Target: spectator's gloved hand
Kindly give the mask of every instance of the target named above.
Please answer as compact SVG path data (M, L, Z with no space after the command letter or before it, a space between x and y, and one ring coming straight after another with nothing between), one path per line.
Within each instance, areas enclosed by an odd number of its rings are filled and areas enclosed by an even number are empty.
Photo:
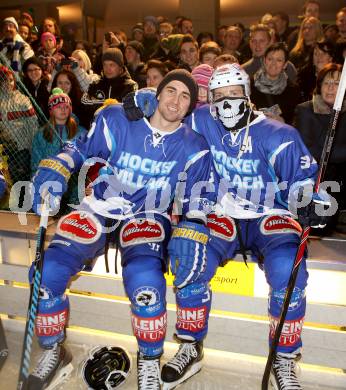
M45 159L40 162L38 169L33 179L34 194L33 199L33 210L36 214L40 215L41 212L42 196L48 193L49 197L49 202L48 206L50 210L50 215L55 215L59 210L61 198L67 189L67 184L71 174L71 169L66 161L57 157L53 158Z
M148 117L152 116L156 109L158 102L156 98L156 90L153 88L143 88L137 91L127 94L123 100L123 106L126 115L129 120L132 121L138 120L144 117Z
M315 228L324 228L326 225L331 215L326 215L327 211L330 209L331 205L330 199L327 193L314 193L310 196L310 200L307 205L297 208L298 221L302 226L304 228L308 226ZM299 200L302 200L302 188L299 194Z
M0 174L0 199L2 198L5 192L7 187L6 182L4 176Z
M209 237L209 230L203 225L192 222L185 222L180 223L174 230L168 246L168 250L170 262L170 266L173 274L175 275L174 284L176 287L181 288L196 281L203 272L205 271L207 259L206 252L206 247Z

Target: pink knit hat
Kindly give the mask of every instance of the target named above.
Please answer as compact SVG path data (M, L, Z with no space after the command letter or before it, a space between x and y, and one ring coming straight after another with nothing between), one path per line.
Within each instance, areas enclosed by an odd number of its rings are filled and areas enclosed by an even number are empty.
M43 44L46 40L50 38L53 39L55 46L56 44L56 38L53 33L48 32L44 32L41 36L41 45L43 45Z
M208 89L208 84L214 70L210 65L206 64L202 64L197 66L191 71L192 76L195 80L198 85L207 89Z

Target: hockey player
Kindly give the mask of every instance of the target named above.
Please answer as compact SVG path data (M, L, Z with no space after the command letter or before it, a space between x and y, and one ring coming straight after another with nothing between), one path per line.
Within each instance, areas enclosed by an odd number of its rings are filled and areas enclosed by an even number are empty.
M208 316L203 314L200 322L193 320L191 313L202 313L210 309L210 296L207 307L198 292L199 283L207 283L213 276L217 266L233 256L237 250L249 249L264 271L270 287L269 299L270 343L274 334L300 238L301 226L292 216L291 211L297 211L299 222L305 226L321 227L325 224L324 207L330 205L329 201L323 199L317 194L311 195L317 168L317 164L303 143L295 128L267 118L261 113L253 111L250 100L250 85L248 75L236 64L225 64L215 70L209 84L209 101L211 105L196 109L187 121L194 129L205 137L211 149L215 167L219 177L218 203L213 213L208 216L208 226L210 230L210 238L207 248L207 270L191 283L184 285L184 281L176 267L177 259L182 258L179 240L173 236L169 244L169 250L172 272L176 273L175 284L178 288L176 295L178 309L177 336L181 343L179 350L173 359L162 367L163 389L172 389L199 370L203 356L202 341L207 332ZM302 344L301 335L306 305L305 291L308 275L304 258L301 266L278 348L277 356L272 368L271 380L276 389L286 390L301 389L295 370L295 361L299 358ZM139 107L144 107L142 103L150 101L153 106L153 97L147 92L142 95L139 90L135 99ZM298 197L304 189L304 198L298 203ZM179 304L183 296L185 301L183 307Z
M197 100L198 88L190 74L183 70L174 70L166 75L157 89L159 103L150 120L145 119L135 122L128 121L121 105L110 105L99 112L87 136L67 144L57 156L42 160L33 181L35 192L33 209L39 214L42 190L48 189L50 206L55 209L66 188L69 177L83 165L102 160L104 165L93 185L93 194L85 198L77 210L60 219L56 232L45 254L40 302L36 324L36 333L44 352L30 378L30 389L44 389L50 383L62 377L70 367L71 355L63 345L69 305L65 290L70 278L82 269L87 262L103 253L106 239L105 227L107 219L113 220L117 230L119 245L122 256L123 278L126 292L131 302L131 315L133 331L138 341L138 389L160 389L160 361L167 324L166 305L166 284L164 276L167 241L170 236L170 222L168 216L174 196L181 207L184 220L176 229L187 255L193 255L196 268L202 271L205 264L205 249L209 231L204 224L215 189L207 187L213 166L211 153L203 137L194 132L180 121L191 112ZM184 262L180 262L181 273L189 280L194 279L184 273Z

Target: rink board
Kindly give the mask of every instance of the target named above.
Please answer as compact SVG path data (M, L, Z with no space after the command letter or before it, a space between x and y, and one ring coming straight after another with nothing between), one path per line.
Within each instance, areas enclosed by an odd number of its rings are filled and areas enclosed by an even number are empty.
M313 240L310 244L310 256L308 260L309 280L307 291L307 295L309 302L324 304L346 305L346 240L322 241ZM36 215L28 214L19 216L8 212L0 212L0 263L29 266L34 258L39 219ZM256 263L249 261L247 267L240 256L233 261L229 261L224 267L219 267L216 274L211 282L212 290L216 293L236 295L251 297L264 298L268 296L268 288L263 271L259 269ZM120 253L115 260L116 252L112 247L109 251L110 273L106 274L104 256L98 258L91 275L116 277L121 275L121 264ZM48 224L46 247L54 233L57 222L51 219ZM173 275L166 275L168 285L172 287ZM115 262L117 262L118 274L114 274ZM0 280L4 278L0 274Z

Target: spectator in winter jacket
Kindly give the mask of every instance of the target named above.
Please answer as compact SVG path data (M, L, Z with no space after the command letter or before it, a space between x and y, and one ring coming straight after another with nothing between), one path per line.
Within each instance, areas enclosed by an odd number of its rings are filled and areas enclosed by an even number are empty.
M52 83L51 91L52 90L57 87L63 90L70 98L72 102L73 109L73 113L77 118L79 123L83 126L87 128L89 127L89 122L85 117L84 106L81 101L83 93L81 89L77 79L73 72L66 70L62 70L57 73Z
M51 32L46 32L41 35L41 46L38 52L38 56L41 60L43 64L45 73L50 79L55 66L59 63L65 58L64 55L59 52L57 46L56 38Z
M211 66L212 67L214 67L214 62L216 58L220 55L221 55L221 49L217 43L213 41L208 41L210 42L203 43L200 48L199 51L199 59L201 64L207 64Z
M341 39L346 39L346 7L342 7L338 12L336 16L336 22L335 22L338 28L338 31Z
M71 59L73 62L73 59L78 60L78 66L74 66L72 62L71 69L71 70L75 75L80 85L82 91L86 93L91 83L99 81L100 77L98 74L94 73L92 69L91 61L87 53L83 50L77 49L72 52Z
M300 88L302 99L304 101L311 100L316 83L317 76L323 67L329 63L332 63L335 56L336 48L333 42L326 40L322 40L317 43L313 50L313 56L311 61L301 69L298 73L298 84Z
M64 93L62 89L58 88L54 88L48 102L50 117L49 121L35 136L32 143L31 162L31 176L34 175L41 160L58 153L64 142L71 140L81 135L87 131L84 128L78 125L72 114L72 102L68 95ZM78 196L77 181L73 180L67 195L67 203L71 203L78 204Z
M30 154L31 145L33 137L38 130L39 126L36 114L29 98L21 93L17 88L14 73L4 66L0 66L0 136L1 142L7 151L7 155L9 159L9 163L10 175L14 182L21 180L29 180Z
M269 46L266 51L264 57L264 65L253 76L251 88L251 102L254 103L258 110L263 111L267 117L281 121L290 124L292 123L294 111L296 106L301 100L298 86L289 81L285 69L287 65L288 55L288 50L285 43L281 42Z
M165 63L155 59L153 59L148 61L145 67L146 79L146 86L149 87L157 88L160 83L169 70L167 67Z
M109 48L102 54L103 71L103 75L98 82L91 83L88 90L84 95L83 93L82 102L86 110L85 116L87 116L89 121L91 122L94 112L103 105L106 99L115 99L120 102L130 92L136 91L138 88L136 81L132 80L124 64L124 60L122 52L116 48Z
M140 42L134 41L129 41L125 49L126 67L129 72L132 79L137 83L139 88L142 88L146 86L145 64L142 61L143 56L144 52L144 47Z
M38 29L39 33L37 39L33 40L32 39L31 45L36 54L37 53L40 47L41 43L41 35L46 32L48 32L54 35L56 39L60 44L60 30L59 26L57 22L54 18L50 17L46 17L41 24Z
M224 45L223 49L222 54L230 54L236 57L237 58L239 63L243 63L242 55L239 49L241 45L243 37L242 32L242 31L239 27L235 26L231 26L227 29L224 40Z
M0 42L0 55L3 55L5 59L0 62L3 62L7 60L7 65L11 66L12 70L16 72L20 72L22 70L22 66L25 60L35 55L29 44L25 42L18 32L18 24L14 17L8 17L3 20L2 25L2 34L3 38Z
M147 61L159 47L159 24L155 16L145 16L143 23L143 39L142 43L144 48L143 61Z
M296 109L295 114L294 125L300 133L305 144L318 163L320 160L321 156L338 87L342 70L342 66L331 62L321 69L317 76L316 87L312 100L299 104ZM338 213L333 217L328 225L326 233L338 223L337 230L346 233L346 127L346 100L344 98L336 129L335 137L324 180L329 181L337 181L340 185L340 192L333 192L333 196L338 202Z
M182 68L188 70L190 73L199 63L199 50L197 42L191 35L185 34L181 42L180 49L180 61L177 68Z
M311 16L305 18L302 22L300 27L296 44L290 52L289 57L290 61L294 64L298 71L311 61L312 56L314 48L319 40L323 39L323 33L321 23L318 18Z
M30 43L30 39L31 39L30 35L31 31L31 27L26 23L25 22L21 22L20 24L19 22L18 32L19 34L25 42Z
M51 75L51 78L49 86L49 90L51 90L51 86L56 74L62 70L67 70L72 72L76 77L78 81L80 89L86 93L91 83L96 82L100 79L99 75L93 72L91 68L91 62L89 57L85 51L79 49L72 52L72 56L68 59L56 64L54 69ZM73 105L75 106L75 101Z
M252 58L241 66L247 73L251 77L260 69L263 64L264 56L266 50L273 42L273 37L274 31L270 29L267 25L262 24L258 24L250 27L250 33L249 44L252 54ZM297 75L297 71L295 67L292 63L288 61L285 71L288 77L291 82L295 82Z
M38 58L34 56L25 61L23 65L23 82L28 91L35 100L38 106L42 111L46 118L49 118L48 103L49 94L48 87L48 78L44 75L43 70L43 66L42 62ZM38 115L39 121L44 121L37 108L35 108Z

